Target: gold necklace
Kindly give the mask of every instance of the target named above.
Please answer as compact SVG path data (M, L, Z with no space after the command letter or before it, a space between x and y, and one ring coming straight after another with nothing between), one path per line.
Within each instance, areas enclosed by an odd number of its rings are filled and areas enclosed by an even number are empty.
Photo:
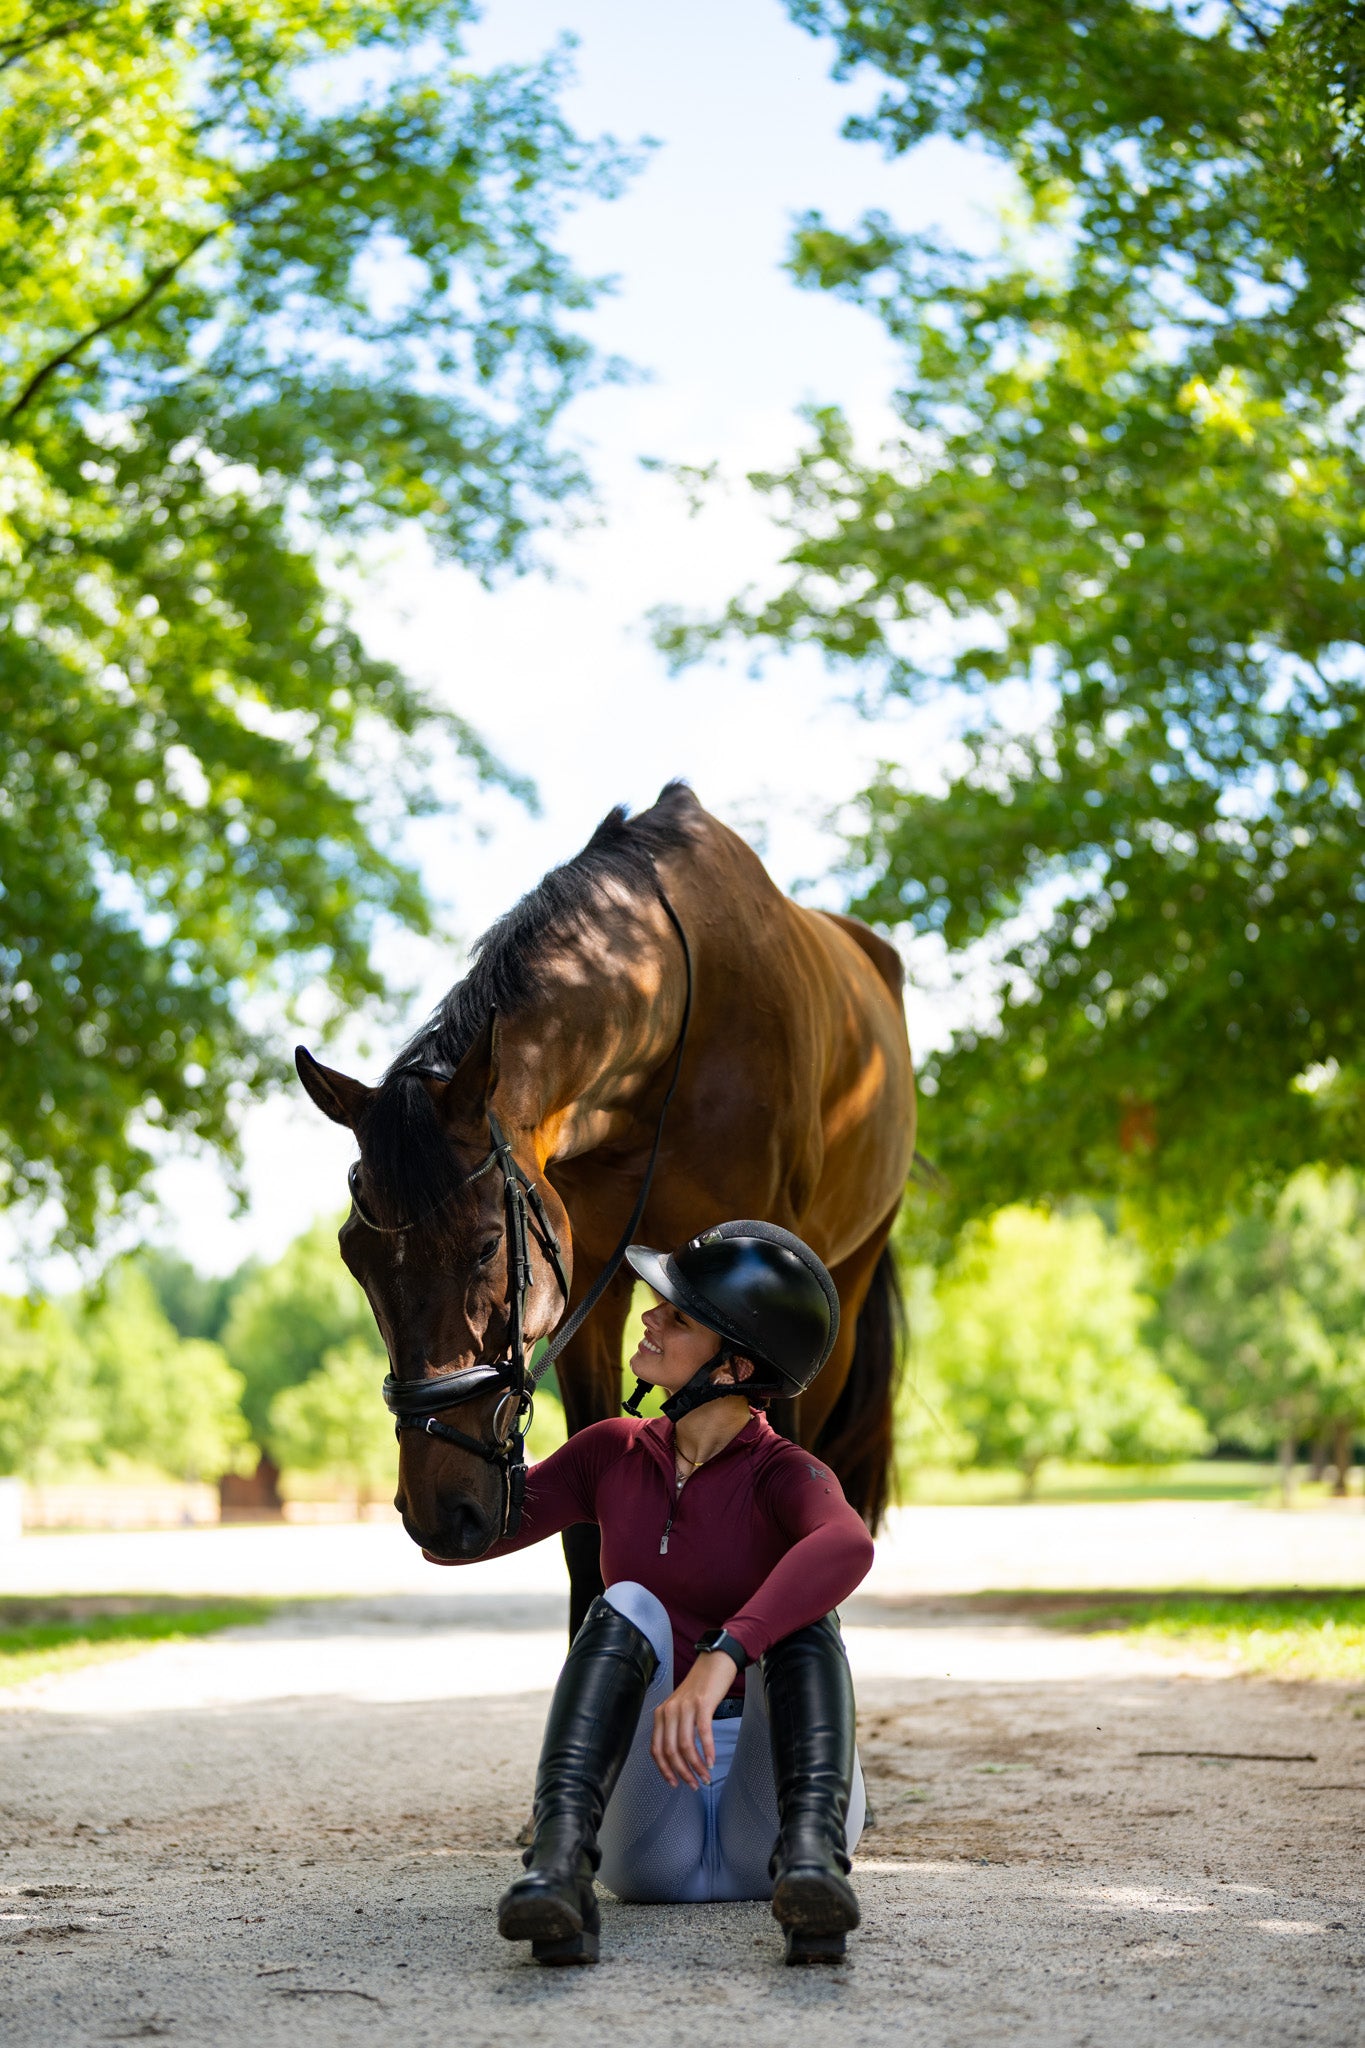
M704 1458L694 1461L681 1452L675 1443L675 1460L685 1463L693 1474L704 1465L708 1460ZM687 1474L675 1474L675 1489L679 1491L686 1482Z

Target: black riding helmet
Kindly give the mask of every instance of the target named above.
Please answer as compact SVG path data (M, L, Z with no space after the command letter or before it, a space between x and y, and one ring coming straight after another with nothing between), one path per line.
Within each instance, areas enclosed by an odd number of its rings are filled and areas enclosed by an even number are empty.
M721 1338L721 1348L682 1391L663 1405L672 1420L712 1395L708 1376L729 1351L751 1358L757 1370L742 1392L794 1397L809 1385L832 1351L839 1327L839 1300L831 1275L816 1254L793 1233L767 1222L741 1219L721 1224L694 1237L670 1255L637 1244L624 1255L632 1268L659 1296ZM714 1392L729 1395L738 1389L723 1386ZM630 1405L635 1406L645 1390L640 1386Z

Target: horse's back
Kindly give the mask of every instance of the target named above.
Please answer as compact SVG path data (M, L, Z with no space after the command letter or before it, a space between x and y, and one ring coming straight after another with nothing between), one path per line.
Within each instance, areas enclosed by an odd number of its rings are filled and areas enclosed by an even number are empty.
M846 933L872 964L897 1003L902 1003L904 990L904 967L900 955L892 945L860 920L845 914L821 911L816 913Z
M755 1208L806 1232L827 1257L840 1258L882 1222L899 1197L913 1154L915 1113L913 1071L904 1017L900 960L892 947L856 919L799 905L778 888L753 850L729 828L702 809L691 795L689 856L667 864L666 883L692 932L698 967L698 1007L691 1060L700 1130L707 1127L713 1145L706 1178L724 1180L728 1199L739 1198L733 1181L753 1172Z
M859 920L842 914L807 908L783 898L789 912L797 922L810 963L808 971L822 987L834 1021L837 1040L848 1047L856 1045L864 1056L876 1044L893 1067L911 1071L903 998L904 974L900 958L893 947Z
M855 961L855 952L875 970L903 1034L903 968L895 948L859 920L844 914L807 908L786 895L773 880L757 854L737 833L704 809L688 785L672 785L661 800L690 833L689 861L700 878L708 910L721 903L735 960L770 961L774 954L785 955L798 982L803 972L847 993L865 982L861 961ZM874 1008L882 1010L881 989L871 998Z
M916 1124L915 1082L903 1002L904 972L894 948L855 918L793 905L819 951L830 1029L822 1117L825 1157L819 1208L843 1213L849 1200L849 1176L862 1185L881 1216L894 1207L912 1164Z

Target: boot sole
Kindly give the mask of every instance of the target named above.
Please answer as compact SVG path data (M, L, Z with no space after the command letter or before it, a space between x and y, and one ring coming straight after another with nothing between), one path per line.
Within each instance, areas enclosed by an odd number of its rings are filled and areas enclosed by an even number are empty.
M799 1872L786 1874L777 1882L772 1901L772 1910L785 1932L805 1937L841 1937L859 1924L860 1915L856 1904L821 1871Z
M552 1965L590 1964L599 1961L600 1935L584 1926L582 1916L560 1899L527 1897L509 1899L499 1908L498 1929L504 1939L531 1942L533 1960Z
M600 1951L599 1936L585 1930L579 1934L563 1940L533 1940L531 1946L532 1959L544 1965L557 1966L592 1965L598 1963Z
M804 1933L789 1927L786 1931L784 1960L787 1965L842 1965L846 1960L846 1938L844 1934L818 1935Z

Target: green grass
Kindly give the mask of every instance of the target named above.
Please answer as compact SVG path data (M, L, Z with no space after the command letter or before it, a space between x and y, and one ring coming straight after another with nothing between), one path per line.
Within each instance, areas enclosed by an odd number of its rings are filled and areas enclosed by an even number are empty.
M1038 1503L1092 1503L1155 1500L1215 1500L1278 1504L1278 1470L1273 1463L1247 1460L1207 1459L1156 1467L1121 1467L1053 1464L1043 1466L1034 1497ZM898 1497L905 1504L990 1505L1018 1503L1022 1497L1019 1474L1009 1470L923 1468L905 1471ZM1296 1503L1303 1506L1320 1505L1329 1497L1329 1486L1301 1484L1296 1490Z
M1060 1612L1055 1599L1039 1596L1040 1618L1057 1627L1123 1635L1129 1640L1158 1647L1181 1647L1229 1658L1247 1673L1295 1679L1365 1681L1365 1593L1333 1590L1204 1594L1202 1593L1102 1597L1072 1596Z
M0 1598L0 1688L13 1686L36 1677L131 1655L156 1643L189 1639L264 1619L276 1603L260 1600L226 1599L211 1603L149 1596Z

